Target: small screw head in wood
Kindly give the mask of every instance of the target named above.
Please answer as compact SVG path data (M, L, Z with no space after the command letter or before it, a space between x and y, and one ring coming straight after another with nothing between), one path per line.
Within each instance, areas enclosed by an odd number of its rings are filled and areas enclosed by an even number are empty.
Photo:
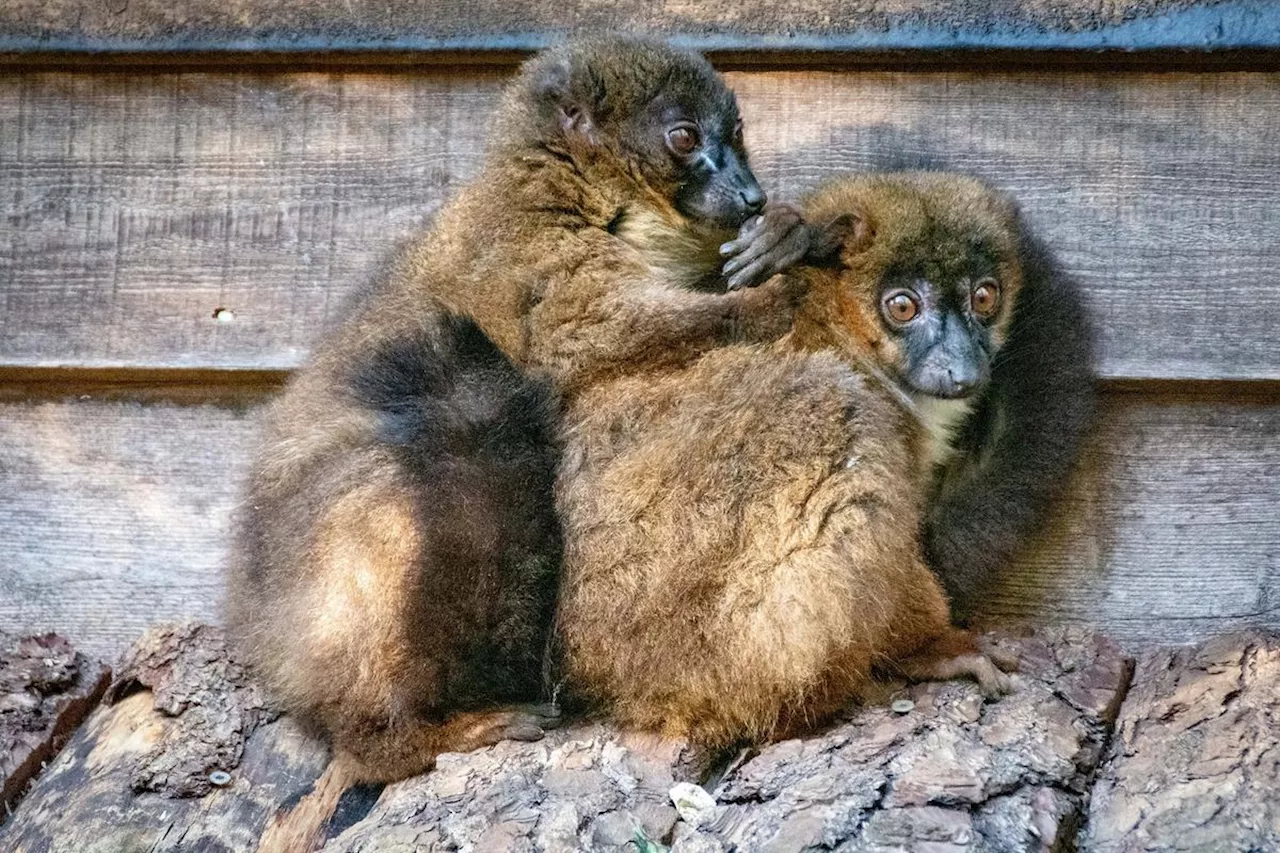
M228 785L231 781L231 777L229 773L221 770L216 770L209 773L208 780L213 786L222 787Z
M901 714L906 714L913 710L915 706L913 701L908 699L899 699L892 702L891 709L894 713Z

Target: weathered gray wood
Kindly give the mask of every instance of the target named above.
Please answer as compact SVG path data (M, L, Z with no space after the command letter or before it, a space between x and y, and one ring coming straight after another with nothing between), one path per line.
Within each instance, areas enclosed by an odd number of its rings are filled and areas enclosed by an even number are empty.
M1073 49L1131 51L1175 48L1199 52L1280 44L1276 4L1270 0L1238 0L1232 3L1195 3L1184 0L1041 0L1029 3L989 4L968 0L882 0L836 5L815 0L799 0L781 5L764 0L658 3L631 0L602 4L579 0L557 3L544 0L491 0L479 3L358 0L230 0L201 0L88 3L75 7L38 0L12 0L0 8L0 46L22 55L58 50L82 55L114 51L219 52L337 50L370 53L456 49L497 51L541 46L561 32L590 28L676 33L699 46L736 49L768 47L794 51L815 49L851 53L968 48Z
M1186 850L1223 851L1280 849L1280 755L1276 754L1280 711L1280 639L1272 634L1251 633L1217 638L1198 648L1152 652L1139 660L1132 690L1123 707L1114 741L1094 792L1082 850L1104 853Z
M38 367L288 369L301 361L315 331L376 268L479 164L486 120L503 73L471 69L461 73L436 68L410 76L347 74L214 75L32 74L0 78L0 154L0 246L0 290L7 321L0 330L0 372ZM1280 379L1280 300L1270 298L1280 260L1280 184L1280 74L778 73L732 73L748 124L748 137L761 178L776 197L791 197L834 172L926 162L979 173L1020 197L1034 227L1081 282L1101 330L1101 375L1113 378Z
M82 651L112 662L146 627L158 620L215 615L229 520L255 431L249 416L235 409L85 402L0 405L0 548L7 557L0 589L0 628L23 633L60 629Z
M227 656L224 639L216 629L191 624L159 628L139 640L113 688L117 701L99 708L42 775L0 834L0 849L21 853L152 853L163 851L244 851L255 849L257 836L280 805L305 793L327 763L327 749L286 719L275 719L242 668Z
M45 763L51 759L103 695L111 675L108 668L78 652L64 638L54 634L20 637L0 631L0 824L4 823L18 799Z
M293 367L300 361L316 330L352 287L370 278L395 241L418 229L461 175L473 173L482 146L483 126L499 78L492 73L475 75L432 74L418 79L369 76L195 77L37 76L0 79L0 114L16 117L0 127L0 184L14 189L0 203L7 227L0 228L0 284L7 321L0 335L0 363L37 366Z
M636 740L601 727L571 727L535 744L504 743L486 751L443 757L435 772L389 788L365 818L322 848L327 853L459 849L531 851L645 849L626 846L642 838L681 851L759 850L780 853L818 848L863 851L918 849L933 841L939 850L1023 850L1038 840L1051 850L1066 849L1081 814L1081 803L1130 674L1125 661L1108 641L1076 631L1005 641L1023 656L1015 694L986 705L974 685L962 682L913 686L896 695L914 703L909 712L897 715L882 704L854 711L847 723L809 737L771 745L728 775L715 791L715 802L675 812L670 789L681 778L669 749L665 755L637 747Z
M985 618L1067 622L1100 627L1128 647L1191 641L1248 624L1280 626L1280 513L1280 403L1231 397L1111 393L1104 396L1099 429L1084 451L1085 466L1072 481L1049 529L1033 543L984 607ZM0 628L27 633L59 629L89 654L111 661L147 626L161 619L216 616L228 526L256 433L253 414L228 408L79 401L0 405L0 549L8 556L0 596Z
M1134 644L1188 642L1247 625L1280 625L1280 513L1280 409L1274 401L1227 394L1198 397L1174 392L1162 395L1112 394L1103 398L1100 425L1082 451L1082 462L1045 531L1025 549L1018 566L999 584L986 608L989 616L1103 624L1112 635Z

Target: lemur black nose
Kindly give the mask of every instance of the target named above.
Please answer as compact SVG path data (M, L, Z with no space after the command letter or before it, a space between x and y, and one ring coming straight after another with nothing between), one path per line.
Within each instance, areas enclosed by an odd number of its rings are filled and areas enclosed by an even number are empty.
M955 393L962 395L966 395L973 391L977 384L979 378L976 373L952 368L947 371Z
M757 184L753 182L739 191L740 198L744 206L750 214L755 214L760 212L764 207L767 201L767 195L763 189Z

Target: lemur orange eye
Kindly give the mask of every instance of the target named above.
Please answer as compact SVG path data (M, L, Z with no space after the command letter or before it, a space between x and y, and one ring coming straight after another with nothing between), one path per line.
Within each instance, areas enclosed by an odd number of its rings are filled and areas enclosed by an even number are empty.
M687 156L693 153L700 145L700 137L696 127L690 124L682 124L671 128L667 133L667 144L671 151L679 156Z
M920 306L918 299L908 291L898 290L888 295L883 301L883 308L888 318L896 323L903 324L912 321L919 314Z
M992 279L988 278L980 281L973 287L971 294L971 304L973 312L982 318L989 318L995 314L1000 304L1000 289L998 283Z

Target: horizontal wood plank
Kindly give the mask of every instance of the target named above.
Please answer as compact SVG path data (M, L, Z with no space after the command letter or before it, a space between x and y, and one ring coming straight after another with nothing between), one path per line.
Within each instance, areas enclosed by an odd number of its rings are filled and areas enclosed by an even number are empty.
M21 634L57 627L85 653L111 663L152 622L189 616L212 618L217 611L228 528L256 431L252 415L232 408L87 402L0 405L0 552L6 554L5 581L0 587L0 629Z
M1249 624L1280 626L1280 518L1274 510L1280 491L1280 400L1105 394L1100 428L1085 450L1086 463L1071 483L1053 523L991 597L984 615L997 620L1059 621L1099 627L1131 648L1158 642L1183 642ZM6 581L0 588L0 629L18 634L57 629L88 653L110 661L148 625L162 619L216 617L229 522L256 433L254 413L216 406L143 405L111 401L0 404L0 552L7 554Z
M8 226L0 229L0 289L8 322L0 334L0 362L29 366L293 367L300 361L316 329L353 286L368 277L395 241L417 230L461 176L474 172L498 76L432 75L416 81L363 76L129 78L51 75L0 80L0 112L18 117L0 128L0 184L14 189L0 203Z
M12 0L0 7L0 58L15 64L53 54L82 62L158 55L180 60L199 52L203 61L222 55L346 53L372 58L479 52L504 56L541 47L569 32L596 29L662 33L703 49L799 55L830 54L847 63L868 56L919 60L928 54L982 51L1106 53L1113 62L1138 53L1163 51L1168 59L1234 51L1273 54L1280 45L1280 4L1274 0L1233 0L1212 3L1183 0L1042 0L1024 3L983 3L978 0L870 0L837 5L820 0L711 2L627 0L604 4L583 0L487 0L483 2L380 0L147 0L79 5L73 15L67 4L30 0Z
M1280 491L1280 403L1271 398L1120 394L1104 395L1101 424L1084 446L1081 463L1046 528L1024 551L1017 567L1002 581L987 604L988 617L1105 625L1108 631L1130 643L1188 642L1228 630L1257 625L1280 626L1280 518L1275 509Z
M0 374L34 368L288 370L302 361L316 329L340 311L345 295L377 269L480 164L488 115L505 72L435 69L411 75L338 74L18 75L0 78L0 155L0 293L7 322L0 329ZM1028 220L1083 286L1101 332L1100 375L1113 379L1280 380L1276 268L1280 270L1280 74L844 73L810 71L730 74L741 98L756 170L775 197L788 198L841 171L924 164L975 172L1012 192L1023 204Z

